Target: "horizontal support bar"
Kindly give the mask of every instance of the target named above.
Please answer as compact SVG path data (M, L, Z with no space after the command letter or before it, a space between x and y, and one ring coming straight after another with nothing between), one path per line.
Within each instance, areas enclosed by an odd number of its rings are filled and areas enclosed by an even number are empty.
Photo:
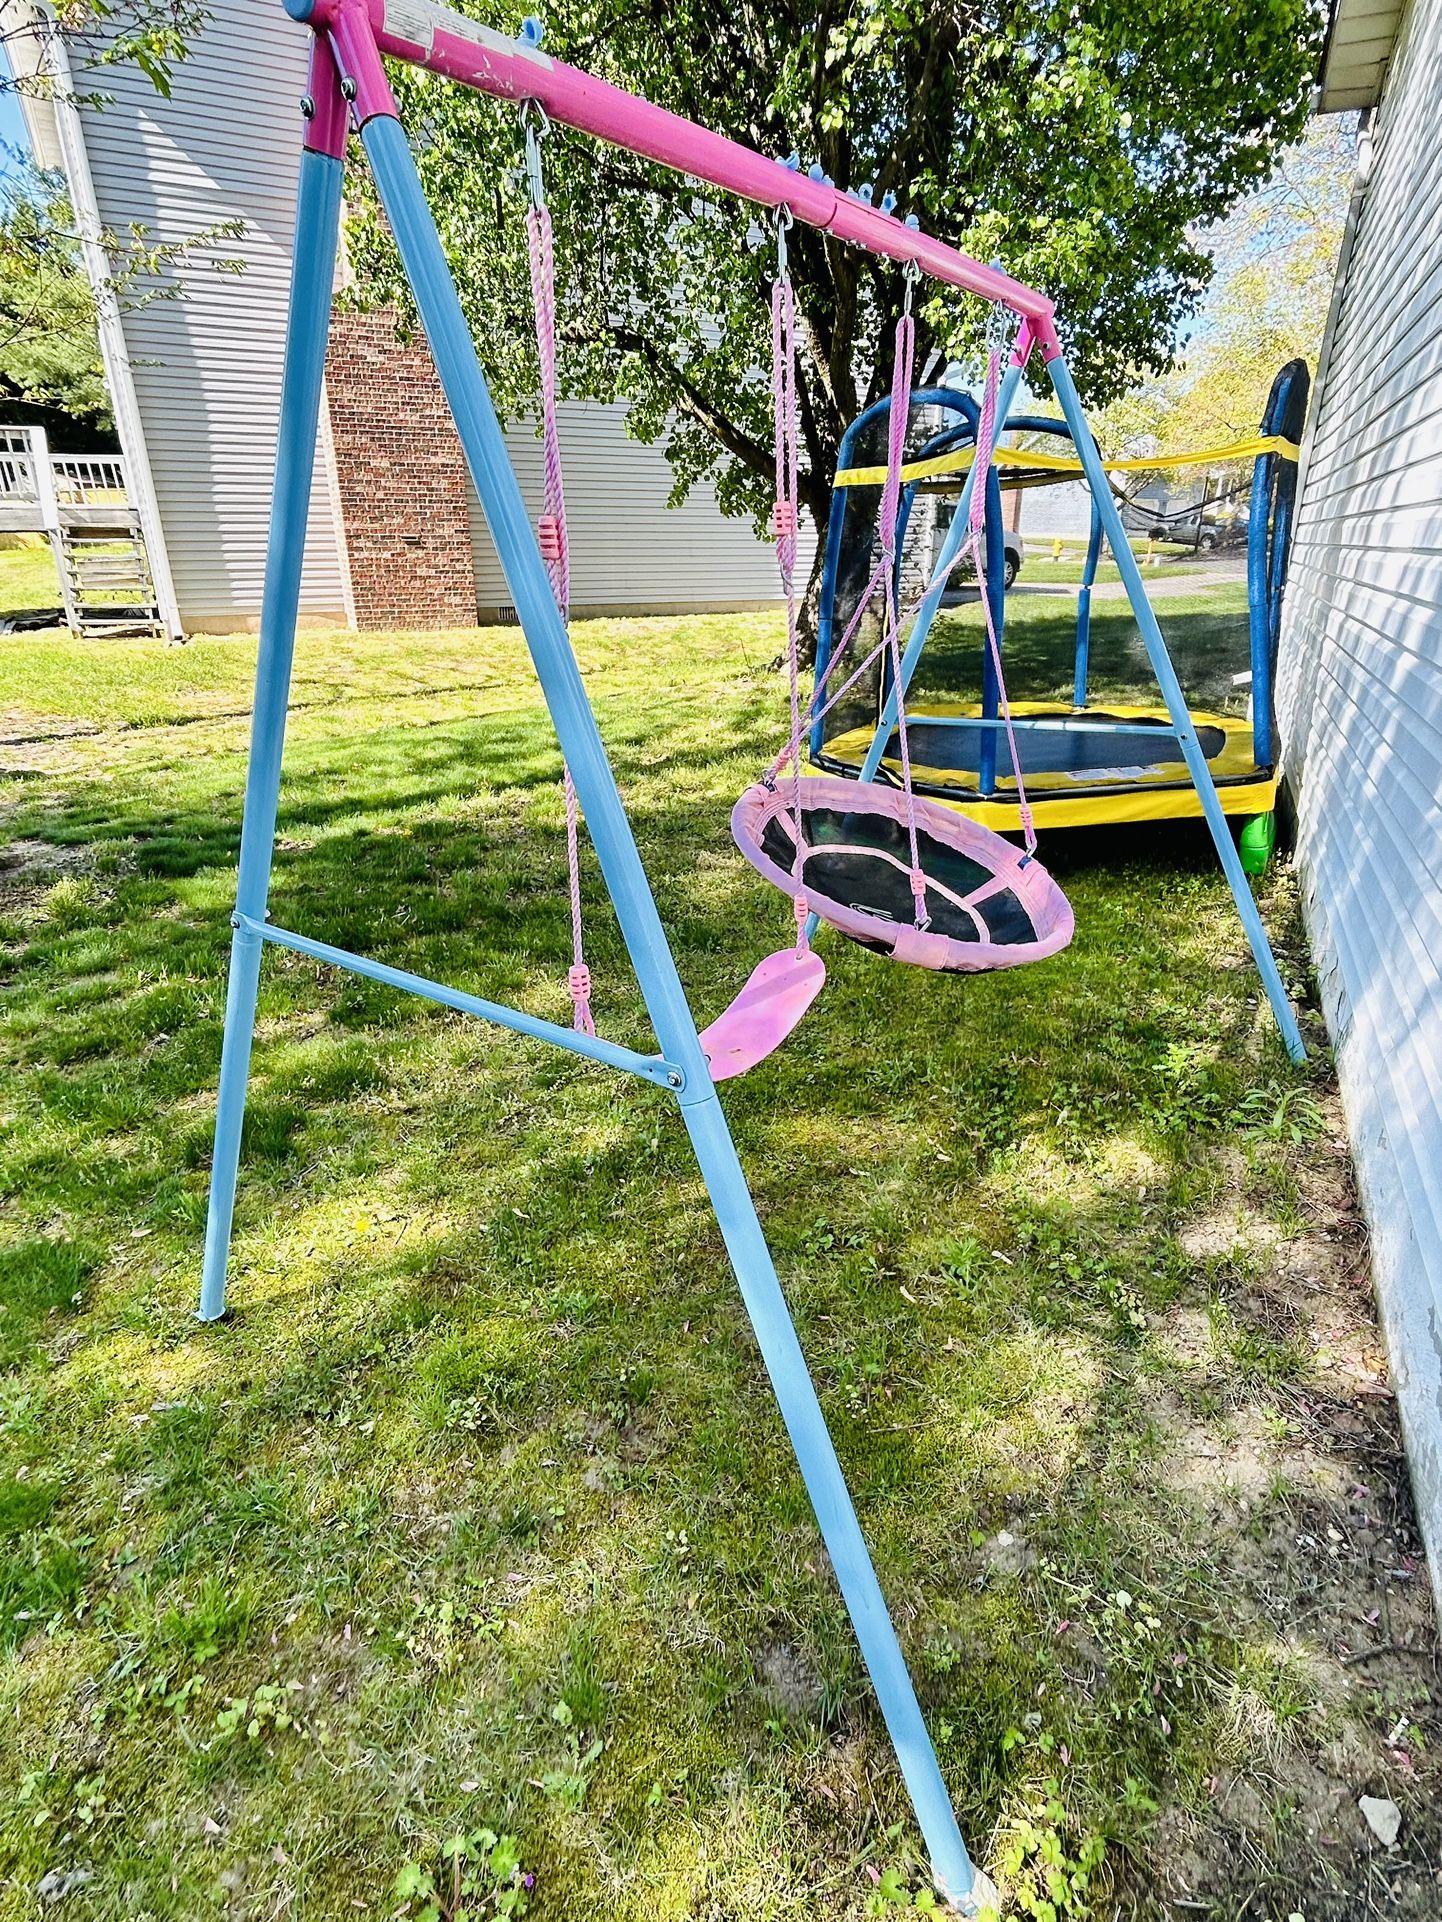
M1085 720L1079 714L1075 717L1013 716L1010 725L1017 732L1084 733L1089 735L1129 734L1140 733L1163 740L1179 738L1176 726L1143 721L1095 722ZM1009 726L1004 717L938 716L909 711L907 718L908 732L920 727L942 730L1003 731Z
M1031 340L1049 352L1056 340L1052 303L1047 297L854 196L546 55L531 40L512 40L472 19L421 0L284 0L291 16L335 37L343 65L357 14L363 15L381 52L505 100L538 102L550 118L762 206L787 208L794 218L877 254L916 265L931 277L1000 303L1031 323ZM354 104L359 119L385 109L371 103L362 88Z
M686 1084L681 1068L657 1056L644 1056L634 1051L388 965L244 915L236 915L235 926L274 945L531 1037L677 1092Z

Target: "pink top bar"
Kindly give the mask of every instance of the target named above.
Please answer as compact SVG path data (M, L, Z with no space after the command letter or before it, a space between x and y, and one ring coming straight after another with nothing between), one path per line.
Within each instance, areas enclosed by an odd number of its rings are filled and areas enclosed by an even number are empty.
M1045 350L1054 339L1053 304L1043 295L869 205L581 71L556 61L525 41L512 40L426 0L284 0L288 11L317 30L334 33L343 66L351 70L345 55L365 20L380 51L501 98L537 101L553 119L768 207L785 205L796 218L883 256L915 263L931 277L999 303L1030 322L1033 336ZM360 118L385 109L358 96L355 107Z

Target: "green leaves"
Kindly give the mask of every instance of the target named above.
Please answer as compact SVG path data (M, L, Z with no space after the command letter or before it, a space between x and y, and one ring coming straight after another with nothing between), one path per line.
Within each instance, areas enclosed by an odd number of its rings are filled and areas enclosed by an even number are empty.
M415 1861L405 1862L391 1887L397 1913L413 1922L500 1922L525 1914L534 1877L522 1870L520 1853L515 1837L486 1827L454 1834L441 1845L437 1874Z
M1310 0L1277 0L1261 10L1243 0L1155 0L1148 6L998 0L961 10L934 0L826 0L819 13L649 3L604 14L593 0L559 0L546 14L546 49L779 159L794 150L848 190L872 181L933 232L1054 295L1083 397L1101 404L1145 371L1164 369L1210 269L1187 229L1224 212L1303 125L1320 29ZM728 198L558 127L545 144L560 284L561 381L569 396L630 400L630 432L665 445L679 499L701 481L715 484L723 510L765 520L772 492L767 293L774 262L768 221ZM426 185L501 412L512 416L530 409L535 383L514 112L408 69L393 75ZM807 505L822 516L842 429L890 380L884 343L900 303L900 277L887 265L798 227L790 249L805 337L802 400ZM985 321L978 303L942 289L922 303L918 374L976 351ZM408 305L390 242L366 185L350 235L356 299ZM521 6L486 7L487 24L517 30Z

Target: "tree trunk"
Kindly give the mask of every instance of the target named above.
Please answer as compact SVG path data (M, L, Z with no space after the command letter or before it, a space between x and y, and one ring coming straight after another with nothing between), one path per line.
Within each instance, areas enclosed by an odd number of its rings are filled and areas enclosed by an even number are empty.
M812 517L817 529L816 545L804 593L798 611L798 634L801 664L809 669L815 665L822 579L825 559L827 524L826 519L820 519L813 513Z

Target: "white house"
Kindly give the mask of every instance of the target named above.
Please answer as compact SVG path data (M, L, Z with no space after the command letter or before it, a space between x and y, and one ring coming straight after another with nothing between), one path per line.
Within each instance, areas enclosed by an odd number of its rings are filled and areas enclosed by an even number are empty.
M252 626L261 595L309 34L264 0L209 0L209 19L164 97L130 64L84 69L82 50L48 35L31 43L29 56L71 63L74 96L109 95L100 109L68 101L63 75L53 98L22 101L37 158L65 169L80 225L123 232L136 222L158 241L182 242L223 222L242 222L240 236L198 246L175 274L178 296L123 310L102 301L102 342L121 440L147 540L161 613L174 633ZM424 349L401 349L371 319L338 315L308 533L301 612L312 619L376 626L465 624L500 611L508 598ZM666 508L672 475L660 448L627 439L623 406L567 406L562 420L576 611L746 607L778 597L774 553L743 521L722 518L711 490L698 486L681 509ZM346 487L347 458L379 423L412 430L393 445L385 488ZM508 436L523 486L539 507L539 447L521 426ZM6 29L34 16L34 0L2 0ZM104 262L92 249L93 277L104 287ZM10 38L11 56L23 67L26 44Z
M1368 118L1307 438L1280 647L1278 701L1286 774L1294 799L1305 906L1371 1235L1374 1273L1435 1581L1442 1566L1442 304L1442 7L1437 0L1335 0L1318 104L1323 112L1363 108Z

